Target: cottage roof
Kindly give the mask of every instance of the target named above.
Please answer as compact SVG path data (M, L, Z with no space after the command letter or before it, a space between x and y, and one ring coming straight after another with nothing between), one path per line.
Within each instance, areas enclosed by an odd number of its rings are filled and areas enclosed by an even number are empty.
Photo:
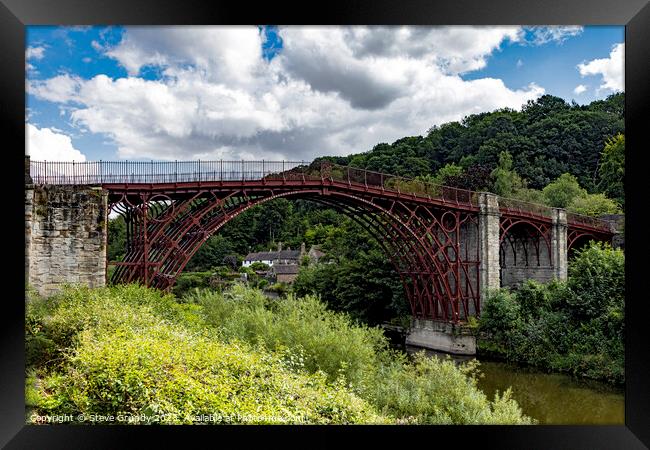
M254 253L249 253L245 258L246 261L270 261L277 258L274 257L277 252L252 252Z
M278 255L275 259L299 259L301 251L297 250L283 250L275 253L279 254Z
M300 251L296 250L281 250L283 251L261 252L257 252L249 253L245 258L246 261L266 261L281 260L298 260L300 256Z
M295 264L277 264L273 266L273 271L277 274L297 274L299 271L299 266Z

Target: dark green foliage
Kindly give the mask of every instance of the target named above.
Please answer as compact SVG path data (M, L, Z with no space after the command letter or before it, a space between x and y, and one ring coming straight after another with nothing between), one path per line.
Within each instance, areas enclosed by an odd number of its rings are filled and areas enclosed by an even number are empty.
M177 279L175 284L172 289L173 294L180 298L188 292L196 288L206 288L210 286L209 282L213 272L207 271L209 272L188 272L180 274Z
M492 184L492 177L490 168L486 165L477 164L473 164L463 170L460 174L447 177L444 184L448 186L475 191L485 191L489 189Z
M596 192L598 183L596 178L601 152L605 141L618 133L624 133L624 93L619 93L588 105L567 104L563 99L546 94L535 101L530 101L519 111L507 109L467 116L460 122L452 122L432 127L425 137L418 136L400 139L392 144L383 143L377 145L369 152L348 156L346 160L339 163L405 176L425 175L435 173L446 164L453 163L466 167L476 164L482 164L493 170L497 166L500 153L506 151L512 155L513 169L531 188L541 189L566 171L576 176L580 184L590 192Z
M578 376L603 380L618 384L624 382L624 257L622 251L599 243L593 243L579 252L569 266L569 279L565 282L554 281L543 285L530 280L515 292L503 289L490 293L480 319L480 329L484 337L479 343L480 350L494 353L512 361L520 362L548 369L570 372Z
M624 206L625 197L624 186L625 162L625 135L619 134L608 140L602 153L601 162L599 169L600 182L599 187L602 192L609 197L617 201L622 206Z
M217 234L212 236L201 246L188 263L185 270L190 271L203 271L224 264L225 257L233 253L233 244L221 234Z
M330 226L321 238L322 248L326 253L325 261L319 264L301 268L293 286L294 292L298 295L317 294L333 310L346 312L356 318L368 323L376 324L408 314L409 309L399 278L386 254L369 232L351 219L341 218L339 226Z
M621 250L616 250L605 244L599 243L592 243L591 245L577 251L574 259L569 267L568 294L565 298L568 308L576 321L589 320L599 317L611 309L623 311L624 303L624 290L625 276L624 257Z
M108 261L121 261L124 256L126 245L126 227L124 219L121 215L113 219L109 219L107 232L108 236L107 257Z
M237 270L239 267L239 258L235 255L228 255L223 258L222 263L228 268L232 270Z

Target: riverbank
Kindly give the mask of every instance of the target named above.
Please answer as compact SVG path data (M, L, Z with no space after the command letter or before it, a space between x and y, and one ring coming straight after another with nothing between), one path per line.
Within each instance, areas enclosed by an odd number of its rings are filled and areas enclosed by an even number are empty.
M625 400L623 388L592 380L582 379L561 373L546 372L530 367L522 367L515 364L490 359L484 356L471 357L446 354L416 347L408 346L402 350L411 355L422 352L429 357L441 359L450 358L460 365L473 361L478 361L481 375L478 379L478 386L488 398L511 387L513 397L521 407L523 413L538 420L539 424L554 425L623 425L625 420Z
M547 371L524 364L519 364L505 361L501 354L488 352L480 349L476 356L453 355L405 344L406 329L389 324L383 324L382 327L393 348L412 356L418 353L422 353L429 357L443 360L449 358L459 365L478 360L480 374L477 385L488 398L493 398L497 392L501 393L510 388L512 389L512 397L520 405L523 413L538 420L539 424L558 425L624 425L624 387L575 376L566 373Z

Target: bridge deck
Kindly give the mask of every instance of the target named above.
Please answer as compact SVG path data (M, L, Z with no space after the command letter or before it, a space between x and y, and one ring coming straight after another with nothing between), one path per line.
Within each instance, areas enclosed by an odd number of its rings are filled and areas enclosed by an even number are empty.
M111 161L68 162L30 161L30 174L34 184L71 185L94 185L101 186L110 191L123 193L148 191L154 193L177 194L207 190L295 190L299 188L318 190L330 189L362 192L368 195L397 200L401 199L465 211L478 211L478 192L429 183L413 179L325 162L311 164L293 161ZM500 197L499 201L501 213L505 216L527 218L547 222L552 221L553 207ZM605 234L613 234L609 223L596 218L568 213L567 220L570 227Z

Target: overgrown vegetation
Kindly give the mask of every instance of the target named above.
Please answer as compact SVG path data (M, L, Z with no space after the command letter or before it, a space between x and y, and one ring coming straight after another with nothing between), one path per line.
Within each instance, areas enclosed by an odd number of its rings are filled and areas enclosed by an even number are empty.
M484 338L479 341L479 351L498 355L510 361L524 363L551 370L564 371L582 377L597 379L619 384L624 382L624 253L605 244L593 243L578 252L569 267L569 276L566 282L555 281L545 284L529 281L516 291L502 289L490 293L480 319L480 328Z
M490 402L476 386L476 367L457 368L453 362L418 357L413 364L389 348L380 330L353 323L347 316L328 311L315 297L269 300L258 290L237 286L223 293L203 290L179 302L173 296L134 285L95 289L69 288L49 299L30 298L27 305L26 327L28 366L26 397L32 414L106 415L135 417L137 422L196 423L196 417L208 416L220 423L530 423L507 393Z

